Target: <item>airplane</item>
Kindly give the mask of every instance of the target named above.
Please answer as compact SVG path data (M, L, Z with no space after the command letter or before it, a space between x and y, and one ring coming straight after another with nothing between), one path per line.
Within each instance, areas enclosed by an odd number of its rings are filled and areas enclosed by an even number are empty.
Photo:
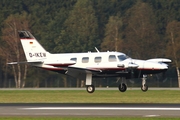
M23 30L25 31L18 31L19 36L25 55L27 61L21 62L12 62L7 64L26 64L48 70L71 76L77 78L81 80L85 80L86 89L88 93L92 93L95 91L95 87L92 83L93 78L97 78L98 77L102 78L109 77L115 77L128 79L137 78L142 78L142 83L141 90L145 92L146 91L148 90L148 86L146 83L147 75L152 74L162 73L168 70L168 63L172 63L170 59L162 58L157 58L145 60L133 59L129 57L125 54L121 52L109 51L105 52L101 52L96 48L95 48L97 52L77 53L60 53L52 54L45 50L32 34L28 31ZM127 86L126 82L121 81L121 82L118 86L119 91L124 92L127 90Z

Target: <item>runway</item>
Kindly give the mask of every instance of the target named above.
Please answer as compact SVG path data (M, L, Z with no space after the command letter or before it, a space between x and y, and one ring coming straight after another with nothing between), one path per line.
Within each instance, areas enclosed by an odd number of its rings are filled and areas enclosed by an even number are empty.
M112 117L127 117L125 116L132 117L180 117L180 104L129 104L111 104L101 103L103 104L95 103L84 103L80 104L76 103L77 104L71 103L65 103L67 104L59 103L21 103L7 103L5 104L1 103L0 106L0 116L102 116L107 117L105 116Z

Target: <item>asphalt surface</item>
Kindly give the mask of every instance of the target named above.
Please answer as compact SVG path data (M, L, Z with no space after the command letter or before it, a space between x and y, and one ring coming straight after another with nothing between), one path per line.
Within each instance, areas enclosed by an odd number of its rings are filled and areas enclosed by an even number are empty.
M107 117L105 116L112 117L118 116L121 117L171 117L180 117L180 104L129 104L106 104L92 103L94 104L88 103L78 104L71 103L67 104L59 103L53 103L49 104L43 103L34 103L30 104L26 103L19 103L13 104L15 103L10 103L2 104L1 102L0 107L0 116L102 116Z

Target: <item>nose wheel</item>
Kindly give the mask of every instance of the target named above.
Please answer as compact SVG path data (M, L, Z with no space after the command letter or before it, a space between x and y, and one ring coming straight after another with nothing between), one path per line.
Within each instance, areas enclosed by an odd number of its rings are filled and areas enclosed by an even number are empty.
M96 90L95 89L94 85L88 85L87 84L86 89L88 93L92 93Z
M141 90L144 92L146 92L148 90L148 86L145 84L141 86Z

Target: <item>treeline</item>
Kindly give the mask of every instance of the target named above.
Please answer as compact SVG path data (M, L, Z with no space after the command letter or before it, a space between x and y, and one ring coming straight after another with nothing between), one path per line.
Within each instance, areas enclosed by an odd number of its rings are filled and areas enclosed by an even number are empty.
M77 87L81 86L81 82L72 78L25 65L8 65L7 62L18 61L26 61L20 44L17 33L18 30L30 30L33 34L45 48L48 51L53 53L72 52L80 52L95 51L94 47L97 47L101 51L120 51L125 53L134 58L145 59L160 57L166 57L173 60L171 71L168 73L170 81L176 84L171 86L176 86L180 77L179 73L180 47L180 0L27 0L29 1L21 0L0 0L0 24L1 28L0 33L0 87ZM95 81L97 86L114 85L115 80L111 80L99 80ZM153 79L157 79L159 83L159 76ZM160 82L164 82L163 78Z

